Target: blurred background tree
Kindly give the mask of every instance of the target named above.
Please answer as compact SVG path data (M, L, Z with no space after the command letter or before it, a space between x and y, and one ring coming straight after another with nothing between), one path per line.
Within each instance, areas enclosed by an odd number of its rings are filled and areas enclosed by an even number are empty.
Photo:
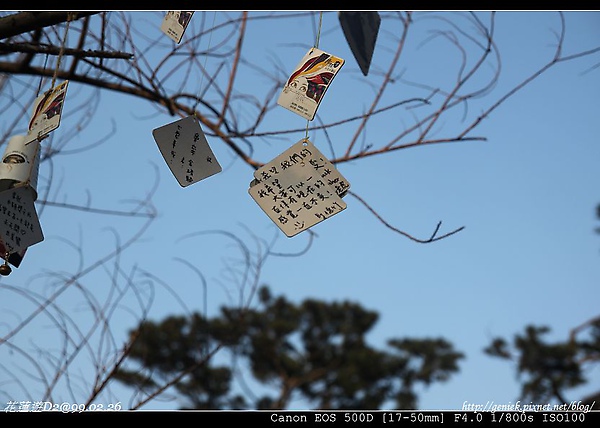
M222 308L220 316L208 320L196 313L188 317L172 316L157 323L145 322L129 334L134 338L125 366L134 365L134 369L120 369L114 377L136 389L154 392L174 387L185 409L293 409L298 401L315 409L378 409L382 408L415 409L418 405L417 386L427 386L446 381L460 369L458 363L465 355L454 350L452 344L441 338L389 338L387 350L379 350L369 346L366 336L378 320L378 314L349 301L328 303L310 298L296 305L282 297L272 296L269 289L263 285L258 292L259 309ZM245 396L231 392L231 379L245 367L249 367L255 387L247 386ZM231 356L231 364L218 366L207 363L218 349L225 349Z

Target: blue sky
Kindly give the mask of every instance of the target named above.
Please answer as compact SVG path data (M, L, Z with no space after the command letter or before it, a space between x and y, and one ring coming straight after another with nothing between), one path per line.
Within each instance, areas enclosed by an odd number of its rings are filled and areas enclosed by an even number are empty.
M599 84L597 55L578 61L556 65L497 109L473 133L488 140L411 148L338 165L354 192L366 200L389 223L415 236L426 239L442 220L441 234L463 226L463 231L437 243L419 244L388 230L356 199L346 195L347 209L311 229L318 235L310 251L301 257L269 257L261 268L259 283L291 300L355 301L381 315L369 339L376 347L395 337L444 337L466 355L459 373L448 382L420 391L419 406L424 409L460 409L464 402L506 404L520 399L514 365L487 357L482 351L494 336L511 338L529 324L550 326L549 341L565 340L571 329L600 314L600 240L595 208L600 203ZM215 138L207 138L224 171L186 188L180 187L162 160L151 131L176 119L139 100L110 93L98 95L98 110L82 133L68 135L70 101L88 89L70 84L61 127L53 132L51 143L69 137L66 149L76 151L103 137L114 120L117 132L96 148L56 158L40 167L40 188L60 202L128 209L160 180L153 200L159 215L138 241L119 257L119 270L112 261L86 276L56 301L80 328L93 320L84 296L108 302L112 283L130 283L143 287L154 280L153 303L147 317L157 321L168 315L199 311L215 315L221 305L239 302L240 284L228 268L241 254L231 239L204 231L227 230L255 249L254 235L274 244L276 252L301 252L308 240L306 232L288 239L247 195L253 172ZM0 280L0 312L3 333L34 311L37 305L16 289L49 295L80 266L92 264L119 241L127 241L144 221L136 218L110 217L47 206L39 212L45 240L30 248L21 266ZM499 12L496 23L497 42L502 58L502 76L487 96L473 102L469 116L496 99L552 58L559 20L555 12ZM347 60L319 106L318 117L328 123L366 108L373 96L369 83L377 73L375 67L363 77L339 29L337 16L330 12L323 17L319 48ZM250 22L245 43L248 57L262 63L275 59L290 72L316 39L310 21ZM435 41L422 46L412 45L402 58L402 79L443 82L455 77L456 63L447 44ZM19 361L20 354L1 347L0 401L34 399L44 391L24 373L35 373L30 362ZM565 55L600 45L600 12L567 12ZM60 349L61 338L48 333L52 323L41 314L13 341L24 349ZM115 343L136 325L139 297L128 293L112 318ZM367 140L387 141L411 121L411 112L405 109L369 128ZM267 163L305 135L298 132L256 148L258 155ZM389 60L390 33L398 32L399 24L384 19L372 63ZM303 128L307 121L280 107L264 126L270 129ZM329 131L336 154L340 154L355 128L342 126ZM261 98L265 76L239 75L238 91L250 88ZM75 400L87 397L85 387L57 388L54 400ZM589 371L590 386L568 392L568 399L579 400L599 383L600 368ZM137 13L136 19L147 24L147 31L158 31L160 13ZM461 114L448 117L436 131L440 134L461 126ZM83 385L90 355L85 351L76 366ZM324 136L316 134L313 141L324 154L332 156ZM146 409L177 408L178 402L152 402ZM24 370L23 385L7 380L15 370ZM201 91L206 81L185 82L192 93ZM115 386L113 396L126 402L130 396ZM414 91L399 81L388 91ZM206 12L205 20L212 21L214 12ZM83 246L83 260L76 247Z

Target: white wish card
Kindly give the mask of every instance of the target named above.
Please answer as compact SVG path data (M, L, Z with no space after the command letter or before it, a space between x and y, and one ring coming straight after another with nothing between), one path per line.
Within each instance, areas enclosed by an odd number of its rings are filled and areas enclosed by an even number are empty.
M309 120L313 120L317 110L326 92L332 81L344 64L344 60L323 51L315 47L311 47L287 80L278 100L278 104L283 107Z
M175 42L179 44L191 20L194 11L168 11L163 20L160 28L162 32L168 36Z
M255 171L254 176L258 182L270 179L289 170L304 168L307 164L317 176L323 180L329 185L334 188L338 196L343 197L350 188L350 184L334 165L318 149L309 139L302 139L275 158Z
M44 238L34 204L34 194L28 186L21 186L0 192L0 239L3 245L3 249L10 254L20 252L35 244L44 240Z
M29 123L28 130L24 143L26 144L37 139L40 140L54 130L59 127L65 98L68 85L68 81L65 81L58 86L45 92L45 93L36 98L31 118Z
M184 187L209 177L222 171L222 167L217 160L209 145L198 121L193 115L153 130L153 136L163 157L180 185Z
M348 189L349 185L342 175L333 166L308 140L301 140L272 161L255 172L255 179L251 183L248 191L250 195L261 208L289 238L346 209L346 205L342 197Z

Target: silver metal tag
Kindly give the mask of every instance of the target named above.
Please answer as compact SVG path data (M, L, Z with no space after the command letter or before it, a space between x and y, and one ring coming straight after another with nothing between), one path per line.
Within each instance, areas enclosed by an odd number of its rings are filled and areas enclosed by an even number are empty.
M346 203L341 199L350 187L347 181L327 158L323 156L309 140L301 140L273 160L256 171L248 191L250 195L271 219L289 238L346 209Z
M222 168L211 149L197 119L192 115L167 125L154 129L152 133L162 155L173 174L183 188L222 171Z

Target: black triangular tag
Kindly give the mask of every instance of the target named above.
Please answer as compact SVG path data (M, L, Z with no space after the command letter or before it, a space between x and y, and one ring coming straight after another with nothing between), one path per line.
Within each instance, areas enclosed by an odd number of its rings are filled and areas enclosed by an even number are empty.
M339 20L343 31L350 48L364 76L367 76L369 69L380 25L381 19L377 11L339 11Z

